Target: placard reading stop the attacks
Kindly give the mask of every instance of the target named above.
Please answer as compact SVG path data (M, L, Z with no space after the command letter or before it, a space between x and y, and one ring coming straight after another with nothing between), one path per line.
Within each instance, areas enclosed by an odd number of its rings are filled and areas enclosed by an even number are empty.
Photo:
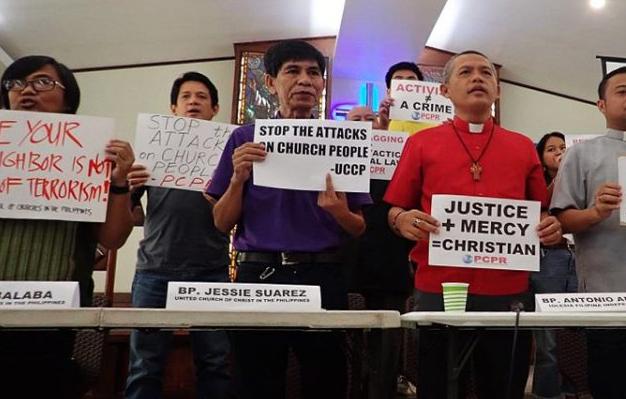
M136 162L145 166L150 174L150 179L146 185L151 186L174 188L203 192L211 178L230 135L237 126L228 124L170 115L148 114L138 114L135 143Z
M302 119L273 119L269 120L256 120L255 127L254 142L264 144L267 155L264 162L253 162L253 184L260 186L286 189L323 191L326 187L326 175L330 173L335 190L343 192L369 192L371 140L371 122L363 122Z
M433 195L431 215L441 223L439 234L431 234L429 242L429 261L430 265L515 270L539 271L540 243L535 227L540 223L540 202L467 196L441 195Z

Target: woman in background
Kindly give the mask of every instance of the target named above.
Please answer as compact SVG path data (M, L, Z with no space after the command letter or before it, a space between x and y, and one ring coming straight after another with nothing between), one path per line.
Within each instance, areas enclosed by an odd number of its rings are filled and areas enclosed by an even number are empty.
M82 306L90 306L93 290L92 273L96 246L98 242L110 249L118 249L125 241L133 228L133 221L126 177L134 161L134 154L128 142L112 139L105 148L106 158L112 162L111 183L108 200L106 222L94 223L55 220L15 219L0 219L0 280L79 281ZM71 358L73 346L73 333L67 330L42 332L12 331L0 333L0 386L5 397L36 398L70 398L75 397L79 383ZM3 109L22 111L76 114L80 101L80 91L75 77L66 66L47 56L28 56L17 60L6 69L1 79L0 100Z
M572 245L567 242L572 239L564 237L562 243L552 246L541 246L540 271L532 273L530 277L531 286L535 294L577 292L578 288L575 266L575 257ZM557 365L556 350L556 331L552 329L534 330L536 346L535 364L533 374L533 394L536 399L557 398L562 398L564 393L562 388L564 385ZM559 132L552 132L543 136L537 145L537 151L543 167L544 174L550 193L552 192L553 181L556 175L566 148L564 135Z

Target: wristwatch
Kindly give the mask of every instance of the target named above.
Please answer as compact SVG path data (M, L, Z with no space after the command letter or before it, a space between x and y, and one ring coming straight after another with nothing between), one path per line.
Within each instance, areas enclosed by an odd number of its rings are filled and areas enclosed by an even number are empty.
M113 184L113 182L110 183L109 189L109 193L112 194L126 194L130 192L130 186L128 181L127 180L124 186L117 186Z

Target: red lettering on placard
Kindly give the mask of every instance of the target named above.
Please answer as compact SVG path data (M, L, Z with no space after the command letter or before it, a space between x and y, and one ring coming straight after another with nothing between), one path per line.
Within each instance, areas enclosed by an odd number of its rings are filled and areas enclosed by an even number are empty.
M110 175L111 167L112 162L106 159L101 161L98 154L95 159L90 159L88 163L88 167L87 176L89 177L95 174L99 175L100 174L106 173L107 176Z
M82 202L105 201L108 185L108 181L103 182L103 184L95 184L71 179L67 180L55 178L53 179L36 177L27 179L29 186L30 194L36 198L42 198L48 200L72 200Z
M79 122L66 121L56 122L44 122L39 120L34 123L28 120L26 122L28 130L27 134L20 143L21 146L27 139L30 144L38 144L43 142L49 144L53 144L57 146L65 146L68 140L74 142L78 147L83 148L83 145L73 132L73 130L80 126Z
M475 257L474 255L474 262L479 263L501 264L507 264L507 257L487 256L476 255Z
M8 169L22 170L26 170L30 172L37 172L41 171L46 172L55 171L63 173L64 172L61 167L63 156L58 154L47 154L43 155L37 152L29 151L31 152L0 151L0 167Z
M23 184L21 178L6 177L4 180L0 181L0 193L4 193L9 194L11 185L12 186L20 186Z
M160 186L164 186L169 183L177 187L193 187L198 185L203 186L205 185L205 180L199 177L195 177L190 180L184 176L177 177L171 174L165 174L160 183Z
M2 130L5 129L11 128L16 122L15 120L4 120L0 121L0 138L2 134ZM0 145L6 144L10 144L12 142L8 141L4 141L0 140Z
M192 186L199 185L204 186L205 182L204 179L198 177L194 177L189 184L189 187L194 187Z

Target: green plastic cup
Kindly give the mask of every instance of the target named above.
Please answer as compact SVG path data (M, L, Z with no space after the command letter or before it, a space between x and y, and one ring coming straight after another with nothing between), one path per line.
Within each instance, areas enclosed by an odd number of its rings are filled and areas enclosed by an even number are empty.
M460 282L446 282L442 283L443 293L444 310L447 312L465 312L466 308L467 297L468 289L469 284Z

